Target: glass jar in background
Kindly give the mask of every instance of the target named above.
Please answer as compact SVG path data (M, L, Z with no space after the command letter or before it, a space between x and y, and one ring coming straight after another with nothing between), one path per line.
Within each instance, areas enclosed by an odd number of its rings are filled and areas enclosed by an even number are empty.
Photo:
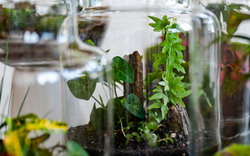
M221 149L221 142L220 125L221 111L219 83L220 77L220 40L219 40L221 31L220 26L218 20L213 13L205 9L199 8L196 4L193 8L192 17L192 22L193 30L190 36L190 78L192 93L190 103L189 112L191 117L192 129L192 134L190 142L190 155L212 155Z
M14 132L23 137L28 133L25 132L37 129L41 129L46 131L46 135L51 129L56 131L57 127L50 127L50 120L55 120L59 121L62 119L61 114L62 105L61 98L61 82L59 56L60 56L58 34L60 26L67 15L67 10L66 3L60 0L46 1L34 0L28 1L30 0L4 0L0 2L0 53L1 69L3 76L1 82L1 125L5 120L10 122L12 118L17 118L13 121L13 125L6 129L8 136L15 133L9 132L12 128ZM48 141L44 142L46 139L38 143L44 143L45 147L50 147L62 142L62 135L52 135ZM31 135L32 137L36 137L41 134L38 132ZM16 132L18 126L21 126L22 132ZM33 124L34 127L26 125L26 120L28 124ZM42 118L40 125L34 123L38 122ZM20 144L28 146L28 142ZM44 129L41 127L47 124ZM29 151L27 149L21 152ZM0 128L4 128L2 124ZM28 130L24 132L24 129Z
M231 0L221 1L201 1L200 4L213 12L218 17L222 29L221 44L221 60L220 69L221 67L220 76L220 91L222 108L221 109L222 114L221 123L221 132L222 142L224 147L230 144L235 143L250 144L249 121L249 113L250 109L249 104L250 99L249 98L249 56L250 48L249 50L250 40L249 41L250 34L249 27L250 11L249 7L250 5L249 1L242 0L238 1Z
M73 141L79 144L91 155L111 155L112 153L113 120L112 115L113 109L113 85L110 81L112 74L110 70L110 62L104 51L92 45L92 41L88 41L87 44L81 41L78 35L77 2L76 0L69 0L67 1L70 11L70 16L67 17L62 25L60 32L60 42L65 43L60 47L61 51L61 68L63 93L62 91L63 99L63 120L68 124L68 129L65 135L65 143ZM85 147L89 144L88 148ZM91 145L95 143L95 146Z
M85 0L83 4L83 9L78 18L78 31L73 33L78 35L82 41L92 46L85 46L85 50L81 52L79 44L74 41L70 42L62 57L65 94L65 118L70 128L66 135L66 140L72 140L83 146L90 155L103 155L107 154L116 155L140 155L187 154L188 138L190 134L190 123L186 107L193 107L187 98L190 94L189 57L189 37L199 40L209 36L209 40L201 46L205 46L208 42L216 39L218 34L214 19L207 14L203 14L204 20L201 13L197 18L203 25L193 22L189 5L189 1L171 1L167 0L157 1L132 1L103 0L99 1ZM216 120L218 102L214 96L204 94L210 99L210 103L203 102L204 107L212 105L210 109L213 116L211 120ZM193 23L203 27L202 32L207 32L204 36L194 35ZM208 54L216 49L216 45L204 52L212 59L215 53ZM101 61L107 55L111 62L110 68ZM211 77L212 87L207 87L208 92L213 91L216 77ZM213 130L218 131L216 121L210 125L216 125ZM67 24L72 22L66 22L65 29L67 29ZM100 52L101 48L106 54ZM108 74L111 69L112 75ZM218 142L213 144L217 146Z

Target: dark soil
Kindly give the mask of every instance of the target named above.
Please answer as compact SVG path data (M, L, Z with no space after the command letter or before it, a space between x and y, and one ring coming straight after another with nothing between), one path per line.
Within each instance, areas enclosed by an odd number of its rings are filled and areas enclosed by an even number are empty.
M116 132L114 144L114 148L113 152L115 156L142 156L146 155L165 156L186 156L188 155L187 148L187 142L188 138L182 134L176 134L175 140L173 144L169 143L167 146L164 142L156 147L150 147L144 142L140 143L136 142L131 142L127 145L125 145L125 141L126 141L122 134L118 132L119 133ZM104 139L107 134L103 132L98 133L94 131L90 131L87 124L83 126L72 127L68 130L67 135L67 139L74 141L81 145L86 149L91 156L96 156L103 155L104 149ZM168 134L171 135L171 132Z

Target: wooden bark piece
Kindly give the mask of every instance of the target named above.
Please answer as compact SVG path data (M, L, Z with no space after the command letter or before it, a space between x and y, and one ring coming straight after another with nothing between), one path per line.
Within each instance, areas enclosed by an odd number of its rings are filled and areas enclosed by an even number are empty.
M131 54L127 56L125 56L125 59L132 65L134 72L134 83L125 83L124 86L124 93L125 97L129 95L130 93L134 93L141 101L143 103L143 70L142 62L140 54L139 55L138 51L136 51Z
M167 123L166 123L170 130L174 132L178 132L183 131L184 135L188 135L190 127L190 121L187 113L185 108L182 107L178 105L171 105L169 109L169 111L167 115Z

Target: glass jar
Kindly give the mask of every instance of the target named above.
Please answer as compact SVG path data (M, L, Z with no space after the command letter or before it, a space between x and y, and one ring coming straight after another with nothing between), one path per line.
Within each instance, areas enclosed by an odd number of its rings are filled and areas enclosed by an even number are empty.
M78 18L78 29L76 33L85 44L89 44L84 56L78 55L78 44L69 44L62 59L65 90L65 118L70 128L66 135L66 140L72 140L83 146L90 155L140 155L187 154L188 138L190 134L190 122L186 107L191 107L188 97L191 93L190 88L189 63L190 37L194 37L193 22L188 1L163 0L159 1L137 1L101 0L97 1L91 0L84 0L83 9ZM214 18L206 17L210 23L205 23L203 32L208 29L210 40L215 39L218 35L213 22ZM110 68L102 62L106 55L110 61ZM213 101L213 108L219 104ZM69 22L66 22L65 30ZM198 40L201 36L195 36ZM212 49L205 51L209 53Z
M18 132L14 130L18 130L23 131L17 134L23 137L30 131L37 129L46 131L46 136L51 129L56 131L56 127L53 128L49 127L50 120L62 120L61 113L62 106L61 97L61 82L59 56L60 56L58 36L59 28L67 14L67 10L66 3L60 0L49 1L31 0L1 0L0 5L0 58L2 75L0 93L1 91L1 123L8 123L8 120L14 122L6 129L8 136ZM38 143L43 143L47 148L58 144L62 140L62 136L56 135L51 135L50 139L45 144L44 142L46 139ZM22 152L29 151L28 149L23 149L24 144L28 146L28 142L22 142ZM40 131L31 135L31 137L36 137L40 135ZM1 132L5 131L3 125L1 125ZM27 124L34 124L33 128L26 125ZM15 150L11 151L18 155ZM46 123L47 125L43 127Z
M250 109L249 104L249 51L250 53L249 45L249 41L250 33L248 30L249 27L250 11L249 7L250 5L249 1L242 0L238 1L230 0L224 1L206 1L206 3L202 1L200 2L208 9L215 13L215 15L219 18L222 30L221 42L221 46L220 83L220 92L222 108L221 133L222 138L223 146L226 146L232 143L250 144L249 121L249 113Z
M66 133L64 142L74 142L82 145L82 148L86 148L87 152L91 155L101 154L110 155L111 153L112 142L111 144L113 130L112 129L112 119L113 87L109 80L112 76L109 60L105 52L98 48L88 44L92 44L90 40L87 44L82 42L78 36L78 32L77 5L78 4L76 0L69 0L67 1L70 11L70 13L63 23L59 33L60 41L64 45L60 47L61 55L61 63L63 106L63 120L68 124L68 129ZM86 145L91 145L87 148ZM91 146L94 144L95 142L95 146Z
M190 108L189 110L191 118L192 126L192 133L190 145L190 155L212 155L221 149L220 122L221 115L220 92L219 88L220 64L220 40L219 40L221 31L219 23L217 18L211 12L201 8L194 6L192 20L193 30L190 36L190 78L192 93L190 103Z

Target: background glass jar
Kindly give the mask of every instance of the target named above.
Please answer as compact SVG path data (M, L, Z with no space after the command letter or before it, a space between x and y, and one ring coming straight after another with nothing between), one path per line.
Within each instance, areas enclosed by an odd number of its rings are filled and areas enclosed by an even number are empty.
M71 127L66 135L67 139L75 141L80 144L91 154L98 154L103 155L106 153L105 148L109 148L111 153L115 155L126 155L131 154L140 155L169 153L167 154L187 153L188 139L190 124L188 115L184 106L189 107L189 103L186 98L190 93L189 76L188 72L189 56L189 38L193 30L190 9L187 1L121 1L107 1L83 1L84 7L83 11L79 14L78 29L79 36L83 42L93 45L86 50L86 54L94 54L94 57L84 55L85 61L66 61L77 55L67 57L68 52L65 50L65 62L64 66L65 74L66 102L65 110L66 114L65 119ZM99 63L97 63L101 68L95 65L90 58L94 58L94 62L99 62L94 52L94 47L102 49L111 60L111 66L112 76L102 70L106 68ZM111 144L105 144L106 128L114 129L112 131L114 135L111 139ZM106 126L106 113L110 113L112 118L107 128ZM211 39L217 35L214 30L208 30L210 34ZM80 62L85 66L76 66ZM213 22L206 25L213 25ZM101 141L101 145L96 144ZM69 51L74 54L73 50Z
M58 37L59 28L67 14L67 8L64 1L56 0L52 1L28 0L19 1L11 0L4 0L0 2L0 48L1 74L1 110L1 124L9 121L13 121L12 125L8 127L6 135L8 137L13 134L18 134L18 136L26 136L27 132L39 130L45 131L46 134L54 130L60 130L60 126L50 127L50 120L61 120L61 92L60 81L61 81L59 69L60 69L59 57L60 55ZM63 136L52 135L49 140L45 143L46 148L59 143ZM41 135L39 131L36 133L32 133L31 137L36 137ZM29 150L21 148L22 155L26 155L24 152L29 152ZM21 145L29 147L26 143L22 142ZM12 154L20 154L13 150L12 149ZM43 120L39 120L38 118L47 118ZM21 141L16 138L16 142ZM12 118L16 118L16 120L11 120ZM31 124L34 124L32 129ZM3 124L1 127L3 131ZM43 145L44 141L41 142Z
M211 155L217 151L221 149L220 122L221 115L220 108L221 110L220 99L219 85L220 65L220 32L221 32L219 23L216 17L210 12L204 9L199 8L194 5L192 20L193 30L190 36L190 77L192 92L189 112L191 117L192 129L192 133L190 145L190 155Z
M219 20L222 28L221 47L220 84L220 91L222 107L221 130L222 135L223 147L235 142L246 144L250 144L249 121L249 109L250 111L249 102L249 51L249 41L250 33L248 29L250 25L249 21L250 17L249 1L245 1L243 0L239 1L229 0L224 1L211 1L201 2L205 7L215 13Z

